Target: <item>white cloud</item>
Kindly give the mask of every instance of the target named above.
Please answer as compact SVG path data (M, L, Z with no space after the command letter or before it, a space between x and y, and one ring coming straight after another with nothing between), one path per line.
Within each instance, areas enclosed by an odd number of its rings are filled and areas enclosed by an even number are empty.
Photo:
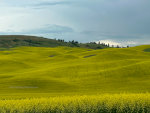
M96 42L99 43L99 42L102 43L108 44L116 46L119 45L120 47L121 43L116 42L112 40L101 40Z
M48 24L49 25L41 26L38 28L36 28L28 30L27 29L20 31L12 31L10 28L10 30L6 32L2 32L2 30L0 33L3 34L9 34L7 33L11 34L9 33L16 34L36 34L34 35L41 34L53 34L51 33L56 34L60 34L73 32L73 29L69 27L65 26L56 25L52 25Z
M118 46L116 45L123 46L129 46L127 45L132 46L134 46L138 44L138 42L130 41L120 41L114 40L108 39L110 40L101 40L96 42L99 43L99 42L102 43L109 44L110 46L114 45L112 46Z

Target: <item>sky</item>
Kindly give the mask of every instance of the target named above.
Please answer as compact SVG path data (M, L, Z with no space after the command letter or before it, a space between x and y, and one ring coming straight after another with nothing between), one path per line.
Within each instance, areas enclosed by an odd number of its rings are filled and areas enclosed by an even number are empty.
M150 44L150 0L0 0L0 35L32 35L41 36L49 38L64 39L67 41L72 40L76 40L80 42L88 42L93 41L97 42L99 41L105 43L109 43L115 45L125 46L128 45L133 46L143 44Z

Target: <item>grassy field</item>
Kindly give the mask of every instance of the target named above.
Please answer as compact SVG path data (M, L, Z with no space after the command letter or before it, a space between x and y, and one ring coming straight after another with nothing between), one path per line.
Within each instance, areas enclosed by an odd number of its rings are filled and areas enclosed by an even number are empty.
M150 97L149 93L150 91L150 45L144 45L130 48L107 48L99 50L87 49L86 48L66 47L22 47L11 48L7 49L1 48L0 55L0 109L2 113L3 109L5 111L12 112L8 110L11 110L15 113L15 110L19 112L27 112L42 111L45 113L49 112L58 113L61 111L64 113L74 112L78 111L83 112L82 110L90 110L92 109L97 111L83 111L86 113L95 113L99 110L108 110L107 112L117 109L117 112L122 112L122 110L126 109L133 111L136 109L140 111L141 110L149 110L150 105L149 101ZM108 109L108 104L113 106ZM69 108L65 106L70 105ZM127 95L123 95L124 92ZM64 108L60 108L61 105ZM74 109L75 111L69 111ZM11 107L14 105L16 107ZM81 101L81 104L78 102ZM86 95L88 96L81 96Z
M54 48L38 47L19 47L0 51L0 88L1 94L12 94L16 93L20 94L25 93L48 93L52 95L56 95L77 94L88 94L111 93L144 93L150 91L150 52L145 52L144 50L150 47L146 45L147 46L142 46L130 48L110 48L98 50L87 49L81 48L59 47Z

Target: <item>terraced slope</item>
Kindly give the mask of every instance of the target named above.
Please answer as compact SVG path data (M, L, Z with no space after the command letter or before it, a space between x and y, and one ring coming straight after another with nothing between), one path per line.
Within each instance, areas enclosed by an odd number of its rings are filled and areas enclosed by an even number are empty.
M124 92L133 93L150 92L150 52L146 52L143 50L150 48L150 45L141 46L130 48L110 48L98 50L87 49L83 48L57 47L53 48L39 47L19 47L6 50L0 51L0 90L1 94L10 94L39 93L45 93L57 95L74 94L87 94L110 93L120 93Z

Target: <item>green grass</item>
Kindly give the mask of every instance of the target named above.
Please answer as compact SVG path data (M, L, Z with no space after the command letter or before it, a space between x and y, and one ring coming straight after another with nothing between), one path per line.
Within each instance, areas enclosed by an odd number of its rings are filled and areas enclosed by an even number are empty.
M150 111L150 52L149 52L150 45L145 45L129 48L108 48L97 50L84 48L70 47L28 47L4 48L0 48L0 113L149 113Z
M150 53L143 50L150 48L150 45L145 45L141 46L129 48L109 48L98 50L89 49L83 48L59 47L52 48L46 47L20 47L12 48L0 51L0 87L1 95L41 95L39 94L46 95L56 96L61 95L88 95L108 93L141 93L150 92Z
M147 52L150 52L150 48L147 48L143 51Z

